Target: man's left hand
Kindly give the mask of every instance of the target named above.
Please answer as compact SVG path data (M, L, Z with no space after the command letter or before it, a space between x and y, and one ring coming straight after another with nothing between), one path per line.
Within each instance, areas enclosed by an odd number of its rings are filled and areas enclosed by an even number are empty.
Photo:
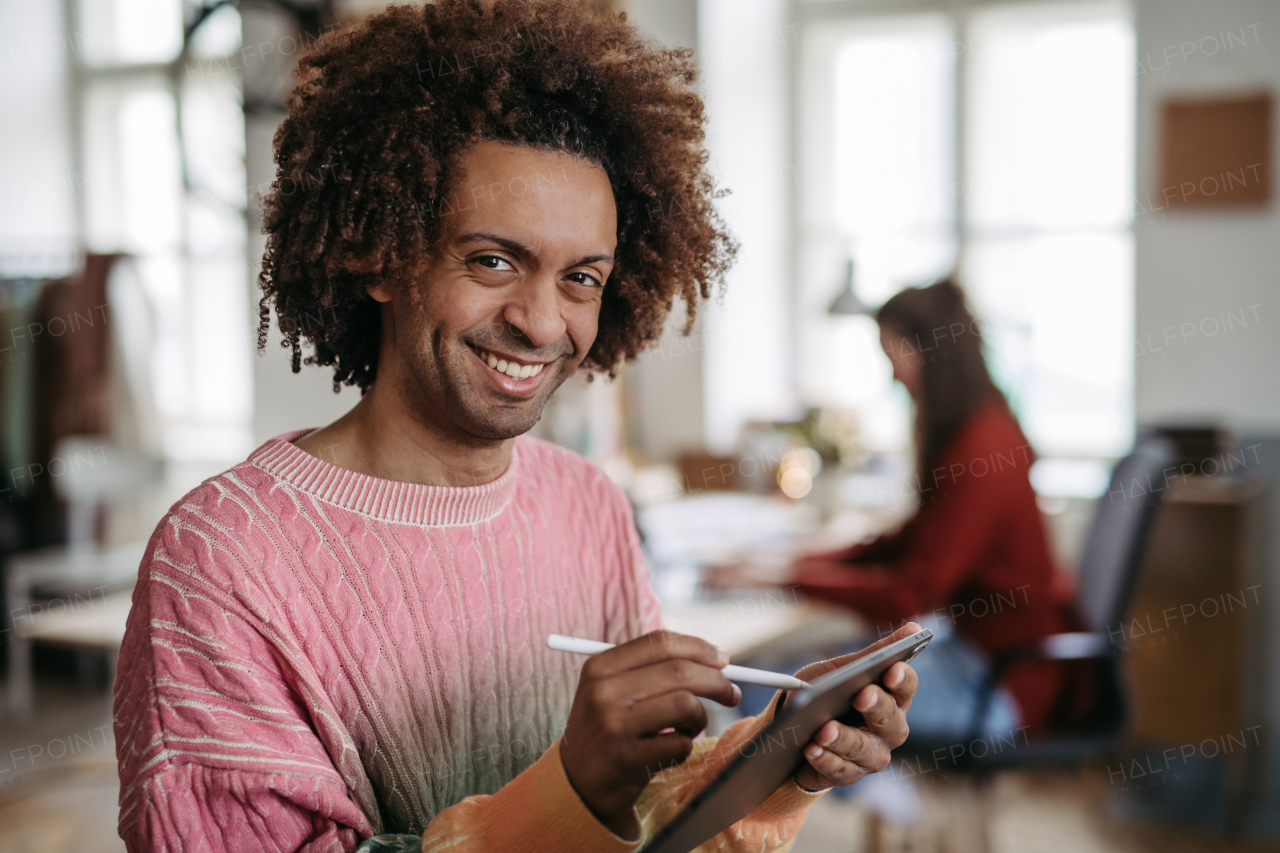
M795 780L802 788L812 791L853 784L867 775L884 769L890 763L890 751L905 742L909 730L906 715L918 685L918 678L911 666L900 662L886 670L882 686L873 684L863 689L854 697L852 705L864 718L863 725L854 727L832 720L822 726L804 750L807 763L796 773ZM803 680L809 681L887 645L922 630L916 623L908 623L896 632L861 651L804 667L795 675Z

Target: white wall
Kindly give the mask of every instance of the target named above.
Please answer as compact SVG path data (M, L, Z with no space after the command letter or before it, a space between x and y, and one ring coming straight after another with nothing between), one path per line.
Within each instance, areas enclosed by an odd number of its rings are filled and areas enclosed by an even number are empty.
M5 255L3 272L10 274L61 274L69 271L60 267L76 248L75 191L84 179L73 168L66 86L69 51L82 49L91 34L67 32L60 2L0 2L0 110L5 130L0 136L0 255Z
M1268 91L1280 94L1280 4L1271 0L1136 0L1135 15L1139 69L1137 73L1137 158L1138 204L1136 220L1136 415L1140 425L1161 421L1219 420L1242 432L1280 434L1280 198L1263 210L1204 212L1162 209L1159 181L1159 108L1166 97ZM1211 334L1228 311L1237 318L1232 331ZM1280 135L1272 126L1273 170ZM1227 30L1236 34L1229 51L1224 48Z
M794 45L797 30L787 22L787 0L630 0L622 5L643 36L666 45L693 48L701 71L700 87L707 107L709 168L719 187L731 191L717 206L740 249L723 297L700 307L698 327L688 338L678 334L681 311L660 342L627 371L631 442L650 460L704 447L723 454L732 450L741 424L752 417L779 417L792 414L791 299L788 248L794 170L788 166L789 104L788 52Z
M266 348L253 359L253 439L255 446L272 437L291 430L323 426L339 418L361 398L359 390L345 386L339 395L332 392L332 369L304 365L299 375L292 373L290 352L280 348L281 337L273 315L273 326ZM281 117L272 115L246 115L246 183L250 188L268 187L275 175L271 141ZM250 314L256 327L258 302L263 294L256 284L266 240L261 233L261 210L257 199L251 196L249 203L247 256L249 268L248 277L252 310ZM244 44L271 41L272 33L260 38L248 29L259 16L246 16ZM250 337L256 344L256 334Z
M645 38L672 47L697 48L698 34L698 0L618 0L617 6L626 12L630 21L635 24Z
M648 461L671 459L683 451L700 449L705 444L704 407L704 342L701 329L702 323L687 338L679 333L685 314L678 303L661 341L625 370L628 442ZM644 38L671 47L697 48L698 43L697 1L693 0L627 0L620 4Z
M292 373L290 352L280 348L281 337L273 314L273 327L265 350L260 353L255 350L253 362L253 441L256 446L277 435L297 429L323 426L339 418L360 399L359 389L344 387L340 395L332 392L332 369L304 365L299 375ZM274 117L246 116L246 176L249 187L267 186L274 177L271 140L278 122ZM258 302L262 295L257 280L266 239L260 233L261 214L259 205L252 197L249 201L249 239L247 249L251 305L250 315L256 324Z
M708 306L704 328L704 419L708 446L721 454L733 449L742 423L751 418L781 418L792 415L794 299L789 262L790 206L797 171L790 158L789 51L795 49L799 27L788 21L786 0L701 0L699 57L709 119L707 143L711 170L719 185L731 192L717 206L740 246L736 264L728 276L724 300Z

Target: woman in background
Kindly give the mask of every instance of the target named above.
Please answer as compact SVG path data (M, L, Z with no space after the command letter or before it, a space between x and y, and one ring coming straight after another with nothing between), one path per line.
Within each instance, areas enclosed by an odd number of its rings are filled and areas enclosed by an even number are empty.
M896 532L838 551L798 559L783 582L813 598L853 608L884 632L910 617L928 616L938 638L914 663L921 681L910 715L913 736L945 737L966 735L990 657L1068 628L1071 621L1066 592L1051 559L1046 533L1027 474L1034 455L1003 395L993 384L984 359L979 325L966 305L962 289L950 278L929 286L904 290L887 301L876 314L882 346L892 363L894 379L903 384L914 402L919 510ZM1015 667L996 694L980 730L985 734L1006 733L1026 725L1031 735L1049 725L1063 684L1063 673L1053 664L1038 663ZM755 697L744 693L744 714Z

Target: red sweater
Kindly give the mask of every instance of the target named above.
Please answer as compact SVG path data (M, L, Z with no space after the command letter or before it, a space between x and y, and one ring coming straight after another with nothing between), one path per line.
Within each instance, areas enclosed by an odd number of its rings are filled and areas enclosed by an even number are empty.
M957 630L992 655L1068 628L1062 585L1050 557L1048 541L1028 475L1033 453L1013 416L1000 401L981 406L947 446L936 468L920 475L920 509L898 532L840 551L808 557L798 562L795 579L801 590L813 597L847 606L882 625L929 613L953 620ZM1033 732L1044 728L1064 680L1054 665L1034 664L1016 668L1006 682Z

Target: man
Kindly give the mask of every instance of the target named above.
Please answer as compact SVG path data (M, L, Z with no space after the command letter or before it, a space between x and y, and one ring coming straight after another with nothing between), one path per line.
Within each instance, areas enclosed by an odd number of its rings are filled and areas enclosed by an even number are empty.
M732 245L715 224L701 158L701 113L687 56L647 48L620 19L598 20L572 4L443 0L422 9L394 8L350 31L327 36L305 58L276 143L280 178L267 205L263 318L273 304L298 368L303 338L316 350L310 358L366 392L350 413L325 428L279 436L175 505L154 534L144 557L116 684L116 731L122 783L120 830L130 850L348 851L417 841L425 851L625 851L659 828L773 716L743 720L721 738L694 740L707 724L698 696L733 705L741 692L721 674L725 654L700 639L663 632L626 500L601 472L570 454L524 436L557 386L579 369L611 370L657 336L676 293L694 305L726 267ZM860 730L829 722L808 747L809 763L750 816L707 845L730 850L786 850L814 798L886 765L890 748L902 742L916 675L901 664L854 701L868 722ZM550 632L621 644L585 662L545 648Z

